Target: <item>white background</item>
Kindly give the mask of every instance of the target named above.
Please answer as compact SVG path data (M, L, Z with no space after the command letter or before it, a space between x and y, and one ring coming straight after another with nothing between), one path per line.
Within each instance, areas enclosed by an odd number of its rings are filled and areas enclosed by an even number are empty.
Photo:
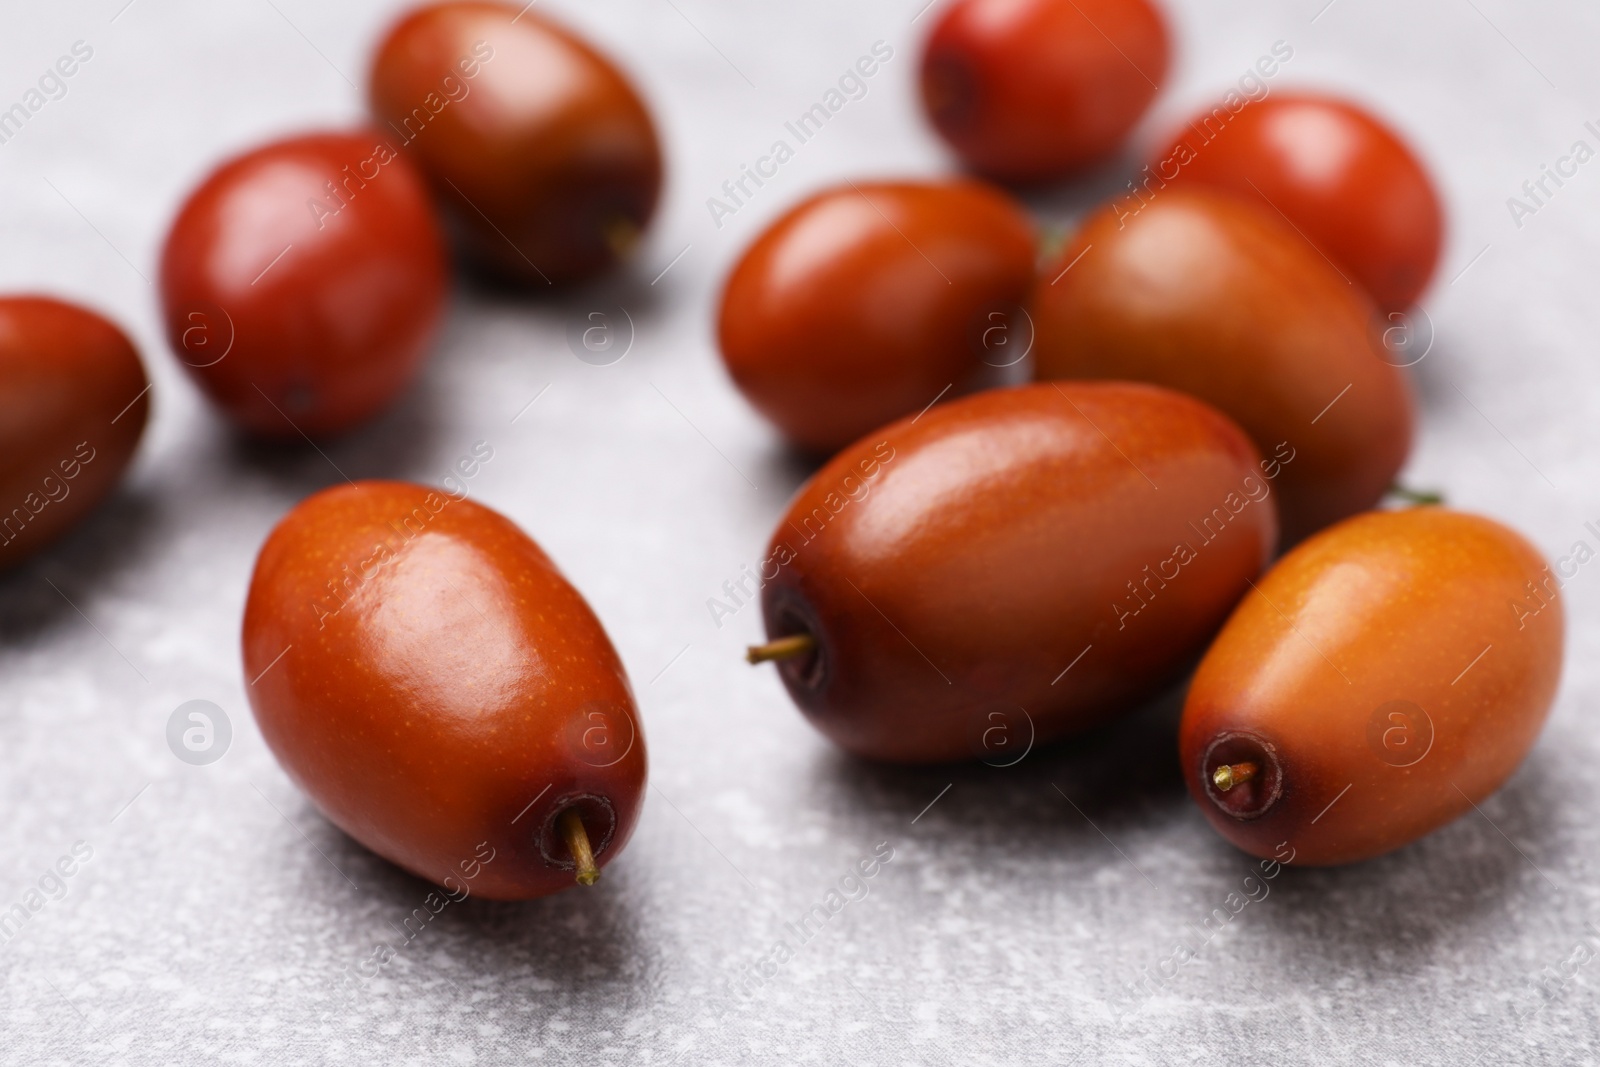
M705 601L761 554L770 527L805 472L727 384L710 326L722 275L767 220L832 179L944 173L952 164L921 120L913 92L917 54L933 18L915 2L540 1L624 63L652 102L670 158L664 206L633 272L582 292L526 301L462 289L425 376L394 413L326 451L241 445L184 378L160 335L152 279L164 231L181 198L219 159L281 134L359 121L368 52L398 5L367 0L5 4L0 19L0 108L80 39L95 56L0 152L0 291L44 290L101 307L137 338L156 383L153 422L128 482L79 534L0 584L0 910L10 906L78 839L95 857L0 955L0 1059L20 1063L81 1062L1090 1063L1572 1063L1600 1056L1599 961L1541 995L1532 983L1600 936L1594 660L1600 567L1582 569L1569 586L1568 670L1550 726L1517 778L1475 813L1401 853L1344 871L1289 871L1149 998L1130 993L1253 868L1207 828L1178 781L1173 730L1177 695L1081 742L1033 754L1018 767L889 771L842 759L803 723L770 671L745 668L739 651L761 633L755 607L715 627ZM598 888L518 906L470 901L448 909L373 978L340 988L429 891L333 830L279 772L249 718L236 644L244 590L259 542L296 500L347 475L436 481L479 439L496 450L471 492L532 532L594 604L632 673L652 751L652 787L635 841ZM1599 519L1600 367L1594 342L1600 162L1592 163L1518 229L1505 202L1600 119L1600 13L1580 3L1186 0L1169 3L1178 59L1139 145L1230 85L1279 39L1295 53L1271 84L1336 86L1388 115L1431 163L1450 214L1448 247L1425 308L1437 341L1416 372L1423 430L1405 479L1514 524L1555 557ZM881 38L896 54L840 114L720 230L704 203ZM895 859L753 998L728 986L880 841ZM194 698L216 701L232 718L233 748L212 767L186 767L166 747L167 716ZM638 337L620 364L589 367L567 350L567 327L606 303L629 308ZM1033 204L1056 224L1121 186L1127 160Z

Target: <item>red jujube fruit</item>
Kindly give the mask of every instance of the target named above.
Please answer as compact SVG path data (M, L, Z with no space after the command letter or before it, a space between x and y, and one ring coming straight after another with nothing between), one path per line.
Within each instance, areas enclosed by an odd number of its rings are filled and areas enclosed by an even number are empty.
M635 827L646 782L645 744L625 670L594 613L535 543L506 518L476 503L406 482L363 482L322 491L298 505L269 536L257 561L244 617L243 648L250 699L264 738L285 769L332 822L378 854L451 890L471 879L470 892L492 899L532 899L596 876L579 852L588 847L597 867L616 859ZM574 816L583 829L574 845Z
M1276 538L1273 481L1279 465L1262 460L1241 429L1205 403L1169 390L1129 383L1052 383L980 393L885 427L838 454L803 487L776 528L763 569L762 606L770 645L752 650L752 660L779 659L780 677L802 712L832 741L861 756L899 762L1009 759L1028 747L1082 730L1132 705L1170 680L1198 653L1272 554Z
M1159 182L1176 180L1221 188L1261 203L1268 211L1281 212L1303 235L1365 289L1384 310L1405 309L1417 300L1432 277L1443 243L1444 217L1439 197L1424 165L1397 133L1359 105L1324 93L1285 92L1246 104L1235 114L1222 107L1198 114L1173 136L1170 146L1151 166Z
M974 382L985 367L1014 364L1030 342L1020 309L1033 279L1035 246L1031 223L1018 205L996 189L970 180L937 182L851 183L816 194L786 213L753 243L731 273L722 296L718 328L721 354L735 383L754 406L799 447L822 453L832 452L888 421L920 410Z
M149 416L149 382L135 347L117 326L89 309L42 296L0 297L0 569L14 566L62 536L112 491L131 459Z
M372 114L428 176L470 258L508 278L539 287L589 277L628 256L653 215L662 182L662 154L655 127L645 103L621 70L584 40L523 3L473 1L425 4L409 12L387 33L377 51L368 85Z
M1167 74L1170 52L1168 32L1161 12L1147 0L957 0L942 11L926 45L920 73L922 100L933 125L968 166L992 177L1015 182L1039 182L1067 176L1115 152L1154 98Z
M1285 459L1279 506L1285 544L1293 544L1328 524L1373 506L1384 496L1410 451L1414 419L1410 389L1369 297L1339 276L1321 255L1281 220L1232 195L1201 188L1167 188L1130 218L1115 204L1092 215L1039 277L1030 306L1036 329L1035 368L1038 378L1145 380L1190 393L1220 408L1249 432L1263 452Z
M160 288L167 333L173 350L208 396L245 430L268 439L334 436L373 418L391 405L419 370L442 316L449 281L442 239L423 179L383 132L311 134L262 146L222 165L189 197L174 222L161 257Z
M1324 531L1285 556L1248 592L1207 653L1191 685L1180 728L1181 763L1192 794L1208 820L1226 839L1255 856L1308 865L1348 863L1389 852L1430 832L1481 803L1515 771L1535 741L1554 698L1561 669L1564 625L1559 583L1537 551L1515 532L1489 519L1439 508L1363 514Z

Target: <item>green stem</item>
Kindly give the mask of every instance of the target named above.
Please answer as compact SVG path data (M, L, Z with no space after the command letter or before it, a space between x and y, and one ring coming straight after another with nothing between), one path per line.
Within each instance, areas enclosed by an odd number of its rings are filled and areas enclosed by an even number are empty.
M1392 484L1388 490L1388 494L1406 501L1414 506L1440 505L1446 502L1442 492L1437 490L1415 490L1399 484Z

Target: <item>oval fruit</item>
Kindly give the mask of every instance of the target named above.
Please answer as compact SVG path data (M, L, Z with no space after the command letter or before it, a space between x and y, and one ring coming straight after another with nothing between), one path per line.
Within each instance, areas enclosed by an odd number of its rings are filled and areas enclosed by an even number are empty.
M1146 0L958 0L946 9L929 37L921 68L922 101L935 127L970 168L1007 181L1034 182L1064 177L1115 152L1151 102L1168 71L1170 47L1165 22L1159 10Z
M983 392L887 427L840 453L803 486L774 535L763 570L762 605L768 636L792 642L778 669L791 696L813 724L837 744L861 756L899 762L1019 758L1029 746L1086 728L1161 686L1197 654L1272 554L1276 531L1272 483L1246 435L1223 415L1197 400L1161 388L1127 383L1054 383ZM782 643L752 651L752 659L782 657Z
M1158 185L1179 178L1234 192L1278 211L1387 310L1412 306L1428 284L1437 263L1443 239L1443 210L1427 169L1396 133L1365 109L1339 98L1317 93L1282 93L1250 103L1234 114L1222 107L1196 115L1174 139L1172 146L1154 165Z
M1293 231L1242 200L1204 189L1170 189L1133 214L1114 204L1093 215L1038 280L1030 306L1036 329L1035 358L1038 378L1124 378L1152 382L1200 396L1238 421L1263 450L1284 462L1279 507L1286 545L1330 523L1373 506L1386 492L1409 452L1414 420L1409 387L1401 370L1387 360L1373 305Z
M1537 551L1513 531L1488 519L1437 507L1361 515L1323 532L1284 557L1242 601L1203 660L1190 689L1180 729L1181 760L1191 793L1212 825L1233 844L1257 856L1314 865L1346 863L1389 852L1443 825L1492 793L1511 775L1534 743L1554 697L1562 663L1563 609L1554 578ZM1235 785L1222 767L1255 766Z
M595 614L534 542L500 514L460 497L408 483L370 481L328 489L303 501L271 532L257 561L244 616L243 651L251 703L264 738L287 772L332 822L379 855L450 890L463 886L490 900L540 897L572 884L578 848L569 845L569 812L576 813L596 864L603 867L621 852L636 824L646 779L645 745L625 671Z
M986 360L995 367L1017 361L1029 340L1013 336L1015 312L1025 300L1033 278L1035 247L1031 222L1015 203L995 189L972 181L853 183L812 196L779 219L746 251L727 281L719 316L719 342L729 372L745 396L797 446L830 453L884 423L924 408L953 386L961 386L982 372Z
M262 437L284 439L339 434L377 415L391 404L418 372L441 319L448 281L443 244L422 177L378 132L303 136L266 145L223 164L187 199L168 236L161 261L161 294L168 337L174 351L205 392L240 426Z
M137 446L149 415L149 382L135 347L117 326L91 310L43 296L0 296L0 570L14 566L63 535L109 494L119 480Z
M605 269L629 253L654 212L662 179L661 150L649 111L624 74L582 39L520 3L453 2L425 4L406 15L389 31L378 49L368 85L371 111L427 174L450 213L469 257L504 276L538 286L584 278Z

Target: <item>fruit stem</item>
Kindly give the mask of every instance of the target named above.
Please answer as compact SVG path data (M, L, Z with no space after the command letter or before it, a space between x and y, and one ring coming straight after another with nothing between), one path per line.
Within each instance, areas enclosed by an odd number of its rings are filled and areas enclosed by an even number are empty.
M763 645L749 646L747 650L746 661L753 665L769 661L778 661L798 658L812 652L816 647L815 637L808 633L799 633L770 641Z
M638 227L627 217L617 215L612 218L604 229L604 235L607 245L614 255L620 259L628 256L637 243L640 232Z
M558 826L574 861L576 872L576 880L580 885L591 886L598 882L600 872L595 863L588 836L577 808L568 808L558 816Z
M1213 772L1212 781L1221 792L1227 792L1237 785L1245 783L1255 778L1259 771L1258 765L1252 761L1220 766Z
M1069 231L1066 227L1044 226L1039 229L1038 236L1038 262L1043 263L1053 262L1065 247L1070 235Z
M1415 506L1432 505L1442 505L1445 501L1443 493L1437 490L1415 490L1399 484L1392 484L1388 491L1390 495L1397 497Z

